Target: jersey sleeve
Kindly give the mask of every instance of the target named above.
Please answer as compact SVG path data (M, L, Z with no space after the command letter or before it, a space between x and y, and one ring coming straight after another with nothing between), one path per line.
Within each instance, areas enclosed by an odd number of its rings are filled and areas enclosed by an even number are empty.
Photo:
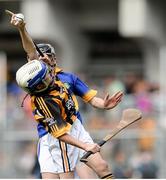
M33 110L34 116L37 121L43 124L47 131L55 137L57 138L62 135L66 133L70 130L71 126L72 125L63 120L60 113L60 109L58 103L49 99L41 97L36 97L35 102L34 100L34 105Z
M82 99L86 102L89 102L95 95L96 97L97 91L93 89L91 89L89 88L87 84L80 79L80 78L73 74L74 87L73 89L74 93L82 98L84 98Z

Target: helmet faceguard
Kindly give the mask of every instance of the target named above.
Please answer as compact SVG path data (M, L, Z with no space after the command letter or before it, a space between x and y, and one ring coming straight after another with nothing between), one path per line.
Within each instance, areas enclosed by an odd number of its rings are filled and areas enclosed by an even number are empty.
M50 44L46 44L42 43L41 44L37 44L38 47L41 51L42 52L48 55L56 55L55 50Z
M50 44L46 44L42 43L41 44L37 44L38 47L42 53L47 55L49 58L49 62L47 59L46 61L42 58L41 60L45 61L44 62L52 67L55 67L56 65L56 55L55 50Z
M34 60L32 61L31 61L22 66L16 73L16 80L19 86L27 92L31 94L34 94L42 92L48 89L49 86L53 84L54 79L54 75L51 72L50 68L43 62L38 60Z

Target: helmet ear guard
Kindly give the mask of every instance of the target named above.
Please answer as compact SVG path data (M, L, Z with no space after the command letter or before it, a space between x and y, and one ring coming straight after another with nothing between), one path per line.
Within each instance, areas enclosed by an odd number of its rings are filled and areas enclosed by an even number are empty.
M18 70L16 73L16 79L17 83L22 89L31 94L39 93L45 91L50 85L53 82L54 78L49 67L43 62L38 60L34 60L27 63L20 68Z

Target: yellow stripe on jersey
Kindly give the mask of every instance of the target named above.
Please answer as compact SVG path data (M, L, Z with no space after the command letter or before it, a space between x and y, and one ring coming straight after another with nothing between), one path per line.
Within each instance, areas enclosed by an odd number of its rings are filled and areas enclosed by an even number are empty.
M55 98L52 99L59 105L59 106L61 110L61 115L63 119L66 119L67 116L65 112L65 109L62 104L62 101L59 100ZM52 95L54 95L53 93ZM63 96L63 98L64 98L64 97Z
M96 97L97 91L95 90L91 90L89 91L82 97L85 102L89 102L95 95Z
M45 109L48 113L49 117L52 118L53 116L47 106L42 97L40 97L40 99Z
M41 109L43 110L46 117L49 118L50 117L49 114L45 108L45 106L42 102L40 98L36 98L36 100Z
M70 131L68 130L70 130L72 125L68 123L66 123L68 124L64 127L60 129L58 129L58 131L51 132L51 136L52 135L57 138L68 132Z
M69 167L69 163L67 157L67 151L66 146L64 142L60 141L61 146L62 150L62 154L64 162L64 164L65 172L69 172L70 171Z
M55 67L55 72L58 73L62 71L63 70L58 67Z
M68 122L67 125L64 127L63 127L60 129L55 125L50 128L51 130L51 132L50 132L53 136L57 138L58 137L64 134L70 130L71 126ZM37 101L39 105L40 105L47 116L48 118L52 118L53 116L45 103L42 97L39 97L35 99L37 100Z
M34 117L38 122L42 119L42 120L46 117L35 114Z

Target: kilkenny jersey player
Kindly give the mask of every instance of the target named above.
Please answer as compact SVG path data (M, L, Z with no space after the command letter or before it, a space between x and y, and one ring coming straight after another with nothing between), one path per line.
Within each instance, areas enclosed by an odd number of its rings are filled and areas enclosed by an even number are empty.
M17 71L16 76L17 83L21 87L31 95L32 107L33 112L35 120L40 124L38 125L40 138L38 152L38 156L41 169L41 173L48 172L49 167L49 172L56 173L62 173L73 172L74 170L80 155L80 149L73 147L75 146L87 151L90 150L95 152L99 151L100 147L96 144L94 144L88 132L86 132L81 123L77 118L77 108L74 101L72 96L69 91L61 81L59 81L59 77L52 74L48 66L44 62L35 60L29 62L23 66ZM77 94L84 97L85 101L89 100L93 94L96 94L96 91L92 90L88 91L88 87L80 80L72 74L71 75L73 82L77 84L78 90L76 87Z
M60 81L56 81L57 86L63 87L62 89L66 90L70 96L69 98L73 100L70 101L73 101L75 109L75 113L74 113L77 118L82 122L82 118L79 112L79 108L77 100L75 95L79 96L86 102L90 101L97 93L97 91L92 89L88 89L90 88L74 74L70 73L64 72L59 68L56 68L56 73L57 77L56 78ZM39 122L38 127L38 131L39 137L41 137L46 134L48 133L42 123ZM35 108L33 108L33 113L37 118ZM60 102L59 100L58 102Z

